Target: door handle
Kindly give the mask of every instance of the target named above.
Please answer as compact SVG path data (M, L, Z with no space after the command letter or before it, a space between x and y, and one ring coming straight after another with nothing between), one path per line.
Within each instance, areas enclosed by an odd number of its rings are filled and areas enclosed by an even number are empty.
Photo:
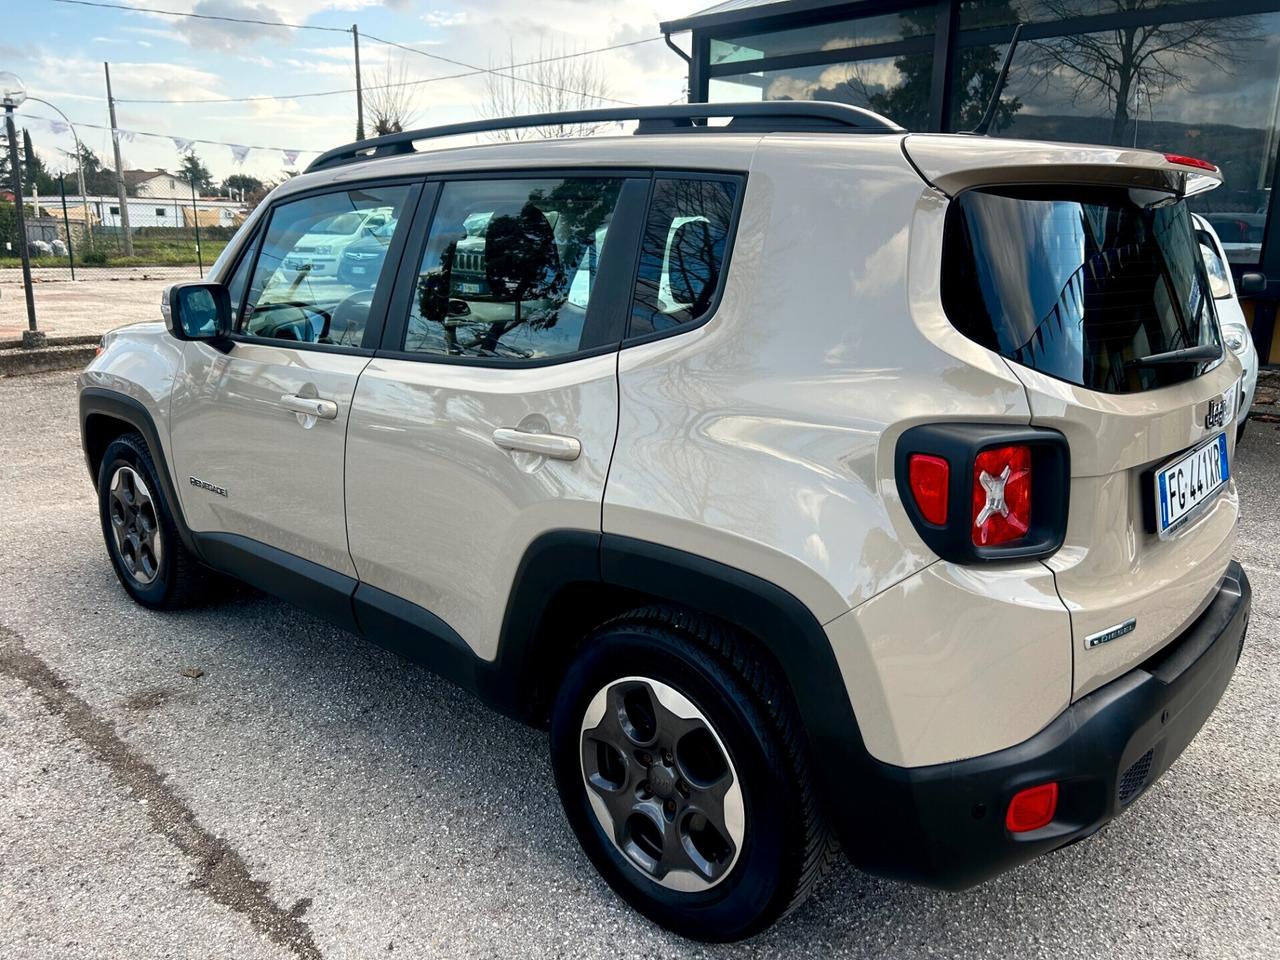
M335 401L324 399L303 397L293 394L281 396L280 404L286 409L294 413L326 420L336 419L339 407Z
M493 431L493 442L503 450L523 452L558 460L573 461L581 455L581 442L574 437L545 433L537 433L508 428L498 428Z

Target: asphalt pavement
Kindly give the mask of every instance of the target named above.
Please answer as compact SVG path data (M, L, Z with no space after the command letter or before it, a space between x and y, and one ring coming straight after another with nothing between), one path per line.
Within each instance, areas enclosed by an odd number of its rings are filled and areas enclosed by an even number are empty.
M963 894L944 894L866 877L842 863L799 912L749 943L719 948L680 941L631 912L595 875L563 819L548 768L545 735L502 718L434 676L280 602L242 587L200 610L157 615L129 602L109 568L78 440L72 375L49 374L0 380L0 956L6 958L241 958L500 957L943 957L1272 958L1280 953L1280 554L1280 432L1273 424L1253 423L1235 463L1245 506L1238 553L1254 584L1254 614L1243 659L1221 705L1181 759L1119 819L1092 838Z

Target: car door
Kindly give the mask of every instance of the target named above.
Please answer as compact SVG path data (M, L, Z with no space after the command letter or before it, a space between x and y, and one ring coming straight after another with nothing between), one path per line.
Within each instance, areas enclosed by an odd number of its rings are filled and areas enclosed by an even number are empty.
M357 598L403 610L402 600L439 618L482 658L494 657L512 583L527 546L546 530L600 531L601 502L617 426L616 354L626 316L648 177L577 172L569 174L490 175L444 180L422 204L435 209L417 252L407 248L382 347L358 382L347 439L348 543L361 582Z
M353 216L366 217L372 210L391 220L414 208L422 186L404 182L356 186L286 198L274 205L228 277L235 318L234 334L223 344L192 342L185 346L184 372L174 390L171 411L172 445L184 512L191 530L204 534L215 563L227 551L259 553L264 545L352 578L356 574L347 548L343 480L345 435L355 387L380 335L392 278L385 267L358 283L339 281L328 265L313 273L315 249L330 232L344 240Z

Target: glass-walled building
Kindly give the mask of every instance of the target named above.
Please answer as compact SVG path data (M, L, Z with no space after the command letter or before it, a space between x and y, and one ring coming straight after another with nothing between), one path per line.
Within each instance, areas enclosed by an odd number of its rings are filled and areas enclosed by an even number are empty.
M690 100L814 99L840 101L878 111L910 130L956 132L973 128L986 110L1016 22L1025 24L990 132L993 136L1123 145L1206 158L1222 168L1225 185L1192 202L1218 231L1236 272L1265 272L1270 293L1252 305L1254 337L1264 362L1280 363L1280 335L1273 336L1276 297L1280 295L1280 230L1268 230L1275 207L1280 96L1280 0L1193 2L1186 0L968 0L831 2L827 0L729 0L688 18L663 24L664 33L691 31Z

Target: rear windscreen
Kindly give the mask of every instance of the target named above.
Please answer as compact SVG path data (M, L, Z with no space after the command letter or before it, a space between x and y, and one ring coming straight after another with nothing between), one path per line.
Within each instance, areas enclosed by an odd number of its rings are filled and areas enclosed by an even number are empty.
M1213 301L1186 205L1169 194L1146 190L1116 188L1040 187L970 191L957 197L948 213L943 259L942 296L947 316L961 333L1014 362L1077 385L1113 394L1153 389L1195 377L1217 361L1161 362L1160 353L1220 344Z

